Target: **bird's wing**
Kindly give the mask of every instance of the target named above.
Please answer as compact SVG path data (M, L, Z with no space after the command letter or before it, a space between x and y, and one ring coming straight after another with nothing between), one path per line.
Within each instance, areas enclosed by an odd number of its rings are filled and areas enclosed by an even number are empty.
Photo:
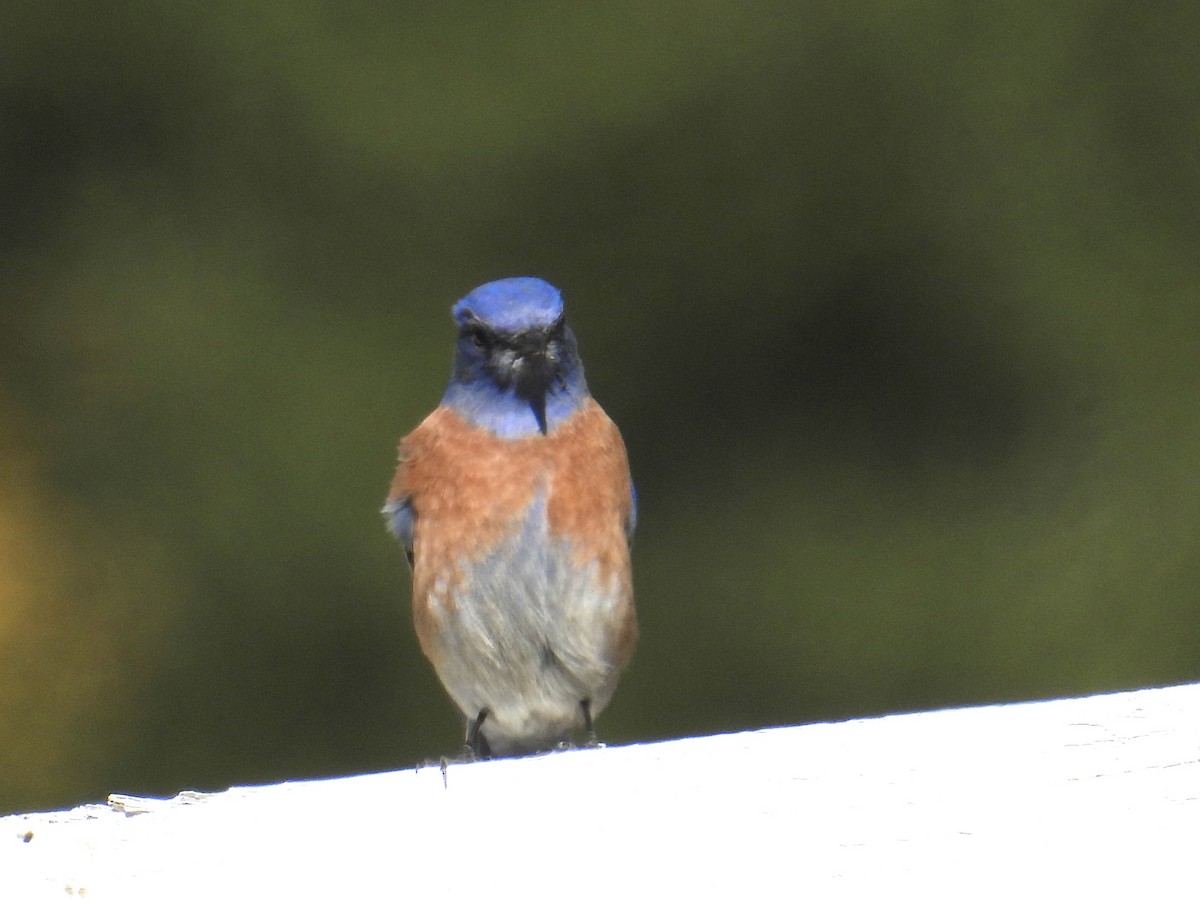
M388 530L402 543L409 566L413 566L414 528L415 512L406 485L405 470L406 460L401 454L391 491L382 511Z

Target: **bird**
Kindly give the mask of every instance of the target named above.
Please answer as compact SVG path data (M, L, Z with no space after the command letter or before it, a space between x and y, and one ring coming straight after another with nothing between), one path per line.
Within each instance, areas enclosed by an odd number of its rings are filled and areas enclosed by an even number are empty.
M465 757L523 756L572 745L571 738L582 730L588 746L599 746L594 721L609 702L637 639L630 552L637 516L637 500L622 434L588 390L574 334L567 323L560 291L539 277L514 277L488 282L469 292L451 308L457 331L451 378L440 403L399 445L398 462L383 512L386 526L401 543L411 572L413 623L422 650L466 721Z

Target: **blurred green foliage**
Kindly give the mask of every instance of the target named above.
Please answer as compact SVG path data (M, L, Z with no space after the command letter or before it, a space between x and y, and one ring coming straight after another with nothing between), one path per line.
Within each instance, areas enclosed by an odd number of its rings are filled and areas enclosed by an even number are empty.
M945 705L1087 692L1200 678L1200 197L1199 6L1021 2L992 8L951 3L270 3L10 3L0 42L0 811L58 806L116 791L163 792L396 767L454 750L460 726L410 632L405 565L378 518L399 438L436 404L450 365L449 304L481 281L538 274L563 288L595 393L626 433L642 503L635 567L643 639L600 732L616 742Z

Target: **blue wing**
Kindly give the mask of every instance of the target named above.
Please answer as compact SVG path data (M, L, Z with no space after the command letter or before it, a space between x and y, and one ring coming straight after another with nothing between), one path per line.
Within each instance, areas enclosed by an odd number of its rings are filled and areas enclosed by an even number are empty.
M630 484L631 496L631 505L629 515L625 525L625 534L628 543L632 546L633 537L637 522L637 494L636 489L631 480Z
M402 543L407 561L411 569L413 563L413 536L414 514L410 499L394 499L387 502L382 510L388 530Z

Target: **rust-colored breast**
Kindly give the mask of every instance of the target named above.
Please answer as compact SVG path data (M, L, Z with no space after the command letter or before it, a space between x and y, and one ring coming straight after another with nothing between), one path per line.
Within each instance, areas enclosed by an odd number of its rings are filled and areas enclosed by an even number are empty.
M428 605L435 593L443 604L452 603L453 588L463 580L463 566L484 558L521 523L535 497L545 496L548 528L552 536L569 539L578 565L596 563L598 576L626 601L627 613L614 623L614 647L622 665L631 650L635 634L629 556L625 528L631 514L631 484L625 448L617 428L594 400L589 399L579 412L547 434L508 440L466 423L453 410L440 406L400 443L400 460L388 499L410 501L414 512L414 620L424 651L434 659L436 654Z

